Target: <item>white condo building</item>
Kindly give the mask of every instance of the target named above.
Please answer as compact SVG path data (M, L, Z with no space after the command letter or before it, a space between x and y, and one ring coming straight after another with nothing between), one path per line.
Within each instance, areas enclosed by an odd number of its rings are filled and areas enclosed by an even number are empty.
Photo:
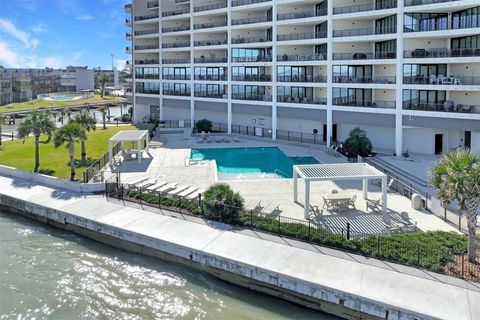
M215 122L218 129L231 133L251 134L277 139L299 140L330 145L331 141L345 141L350 130L357 126L367 131L375 149L400 154L405 151L429 154L438 154L459 146L468 146L475 152L480 152L480 0L470 0L169 0L153 1L134 0L124 8L130 16L125 24L132 29L125 35L131 43L125 50L132 55L134 122L143 122L150 118L190 125L194 121L205 118Z

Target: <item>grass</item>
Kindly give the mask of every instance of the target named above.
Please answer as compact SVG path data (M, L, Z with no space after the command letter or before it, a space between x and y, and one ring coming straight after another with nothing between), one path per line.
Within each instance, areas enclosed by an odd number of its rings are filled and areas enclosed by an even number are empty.
M9 105L4 106L0 106L0 113L7 112L15 112L29 110L33 110L55 108L61 107L74 106L86 104L91 104L107 102L119 102L126 101L126 99L121 97L114 97L106 96L102 98L100 95L95 95L94 97L87 99L72 101L46 101L34 99L35 100L8 104Z
M121 126L117 127L108 127L105 131L100 127L95 131L88 132L88 139L86 142L87 162L80 164L80 144L75 144L76 166L76 179L82 179L82 172L93 162L108 151L108 139L121 130L138 130L133 126ZM65 147L54 148L53 141L46 143L47 137L43 135L40 140L40 162L39 173L42 173L66 179L70 178L69 158L68 151ZM28 137L23 144L23 140L4 141L2 146L0 146L0 164L25 170L32 171L34 167L34 137Z

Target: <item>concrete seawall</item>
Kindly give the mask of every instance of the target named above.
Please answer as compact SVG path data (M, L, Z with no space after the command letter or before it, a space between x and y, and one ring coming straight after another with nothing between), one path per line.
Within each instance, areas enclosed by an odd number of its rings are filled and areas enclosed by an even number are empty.
M0 178L0 207L66 230L72 231L113 246L189 265L232 283L349 319L480 319L480 292L386 270L309 251L236 233L216 224L202 225L108 202L101 196L84 197L39 186L29 186L26 192L19 194L12 186L11 180L6 189L5 178Z

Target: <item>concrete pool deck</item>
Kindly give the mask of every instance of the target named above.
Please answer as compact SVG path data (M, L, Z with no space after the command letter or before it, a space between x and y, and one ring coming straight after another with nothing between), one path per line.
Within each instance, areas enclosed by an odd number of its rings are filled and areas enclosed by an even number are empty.
M150 158L145 158L140 165L133 161L125 162L112 171L121 172L122 182L129 182L144 176L177 183L181 185L190 185L205 189L217 182L217 175L215 166L210 162L204 162L199 165L186 166L192 148L253 147L277 147L288 156L313 156L322 163L331 163L346 162L343 158L333 156L327 153L324 146L295 145L278 142L274 143L260 140L239 137L240 142L218 143L198 143L196 139L183 134L168 135L163 148L150 149ZM334 213L323 211L323 215L312 218L311 222L319 225L330 226L341 229L350 223L352 229L358 233L379 234L386 234L386 227L384 222L400 220L400 212L407 212L411 220L421 231L437 230L458 232L455 228L432 214L422 211L412 209L410 200L398 194L388 193L388 213L384 216L378 213L366 212L366 203L362 198L362 181L348 181L338 182L326 181L311 184L311 204L323 207L323 196L327 197L335 189L348 196L357 195L356 210L350 210L339 213ZM281 215L290 218L304 220L302 203L304 198L303 192L299 193L299 203L293 202L293 179L259 179L257 180L233 180L219 181L227 183L244 198L246 204L260 202L262 206L279 205ZM381 195L380 189L377 185L369 184L369 199L379 199ZM299 182L299 190L303 190L303 182Z

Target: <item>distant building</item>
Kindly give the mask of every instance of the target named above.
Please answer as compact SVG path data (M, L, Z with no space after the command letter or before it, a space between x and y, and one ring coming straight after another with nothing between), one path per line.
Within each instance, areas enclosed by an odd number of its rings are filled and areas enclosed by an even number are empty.
M105 87L114 87L118 86L119 82L119 77L117 68L116 67L112 70L106 70L98 68L94 68L94 85L95 89L100 89L102 85L100 81L99 80L99 76L104 73L109 77L108 81L105 83Z

